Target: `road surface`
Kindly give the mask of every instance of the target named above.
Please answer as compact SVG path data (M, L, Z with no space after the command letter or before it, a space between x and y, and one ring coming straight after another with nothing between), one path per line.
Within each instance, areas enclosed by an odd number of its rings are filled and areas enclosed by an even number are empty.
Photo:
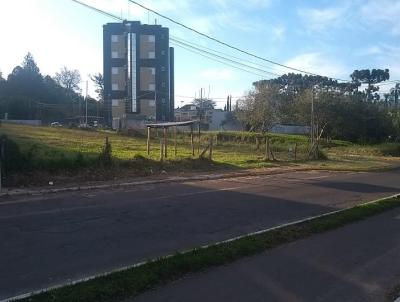
M294 242L249 258L242 259L226 266L211 269L206 272L192 275L163 287L143 294L129 301L144 302L148 301L155 302L189 302L206 301L210 302L225 301L249 301L253 302L276 301L333 301L370 302L388 301L388 295L394 287L400 284L400 208L385 213L354 224L350 224L342 228Z
M360 202L400 192L400 169L386 172L368 173L299 172L277 175L242 177L218 180L141 186L123 190L97 191L41 196L0 203L0 299L104 272L151 258L214 242L314 215L353 205Z

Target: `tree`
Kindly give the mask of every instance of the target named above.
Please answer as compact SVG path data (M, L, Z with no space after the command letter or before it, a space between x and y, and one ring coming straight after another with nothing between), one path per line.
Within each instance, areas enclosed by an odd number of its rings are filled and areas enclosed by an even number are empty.
M40 71L31 53L29 51L26 56L24 58L22 65L22 67L24 70L33 74L40 74Z
M58 84L66 89L71 92L80 92L81 89L80 89L79 85L81 81L81 77L79 71L75 69L76 70L72 70L66 69L68 68L64 66L60 71L60 72L56 74L54 78L55 80Z
M93 82L96 88L95 92L97 93L98 97L98 101L103 102L104 100L104 79L102 74L100 73L96 73L98 74L90 75L90 78Z
M375 86L373 85L389 79L390 78L389 69L381 70L383 69L372 69L372 71L368 69L364 69L362 70L355 70L350 76L353 82L357 84L367 84L367 88L365 89L366 97L366 101L370 101L374 99L373 93L379 90L379 86Z
M400 93L400 83L396 83L395 87L391 88L390 91L390 100L394 105L397 109L398 106Z
M192 101L192 104L199 108L200 108L203 110L210 110L214 109L214 108L216 104L214 100L207 98L197 98Z
M241 123L243 127L248 126L250 131L259 131L264 132L270 130L274 124L278 122L279 101L280 97L279 92L279 87L276 85L266 84L268 85L254 85L254 89L250 91L244 99L240 100L238 108L235 112L237 118Z
M206 115L206 112L210 110L213 110L216 104L214 100L207 98L197 98L192 101L192 104L196 106L197 114L199 118L200 122L200 124L202 124L202 120L203 122Z

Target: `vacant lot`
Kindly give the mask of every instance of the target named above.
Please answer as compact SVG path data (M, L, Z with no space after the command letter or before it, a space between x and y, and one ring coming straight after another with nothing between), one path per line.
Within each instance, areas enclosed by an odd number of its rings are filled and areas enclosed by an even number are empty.
M300 165L312 168L355 170L366 170L384 168L396 164L400 151L400 144L386 144L370 146L361 146L340 141L322 142L322 156L327 155L329 160L307 161L309 144L307 136L293 135L268 135L275 160L265 161L265 135L252 133L230 132L206 132L201 134L200 141L196 133L194 138L195 146L195 153L193 157L190 142L190 136L188 132L177 132L176 156L173 136L171 132L168 139L168 157L161 165L160 160L160 141L162 137L161 131L152 133L150 156L146 151L146 138L144 134L139 132L129 135L118 134L112 131L94 131L60 128L38 127L10 124L1 124L0 129L0 135L5 135L17 144L23 159L11 164L9 175L13 175L12 184L31 182L35 179L41 181L37 175L41 173L47 173L76 177L80 175L86 179L99 179L138 175L147 175L156 173L163 170L168 171L184 171L203 170L257 168L287 165ZM111 167L104 167L99 159L107 136L111 145L113 162ZM211 137L213 141L213 152L212 161L198 159L200 153L209 143Z

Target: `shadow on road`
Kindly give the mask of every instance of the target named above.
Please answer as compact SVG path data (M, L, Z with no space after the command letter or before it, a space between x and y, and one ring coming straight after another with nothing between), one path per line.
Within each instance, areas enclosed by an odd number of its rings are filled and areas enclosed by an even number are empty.
M400 189L391 187L379 185L365 183L353 182L324 181L320 181L313 184L315 186L323 187L333 189L345 191L357 192L362 193L391 193L389 192L396 193L400 191L398 190Z

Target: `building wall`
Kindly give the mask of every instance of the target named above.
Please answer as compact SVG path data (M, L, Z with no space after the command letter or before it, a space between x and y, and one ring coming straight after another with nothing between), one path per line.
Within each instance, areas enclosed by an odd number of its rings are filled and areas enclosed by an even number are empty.
M173 110L174 106L173 57L173 49L169 47L169 30L159 25L143 25L136 21L125 21L121 23L109 23L103 26L103 44L104 62L103 73L104 77L105 117L105 123L111 125L114 118L142 118L146 120L165 121L174 121ZM120 100L116 106L116 100Z

